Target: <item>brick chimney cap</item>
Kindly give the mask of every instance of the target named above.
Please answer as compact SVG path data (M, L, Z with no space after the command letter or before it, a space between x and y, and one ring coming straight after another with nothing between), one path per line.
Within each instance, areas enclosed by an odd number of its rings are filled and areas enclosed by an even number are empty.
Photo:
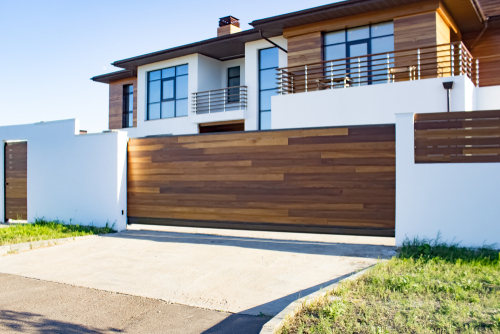
M239 21L239 19L233 16L229 15L230 16L227 16L219 18L219 27L220 27L232 24L238 27L240 26Z

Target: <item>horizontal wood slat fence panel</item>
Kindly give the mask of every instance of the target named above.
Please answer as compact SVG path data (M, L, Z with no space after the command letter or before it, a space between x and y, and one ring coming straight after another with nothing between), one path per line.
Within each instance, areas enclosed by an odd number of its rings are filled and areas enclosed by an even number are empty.
M288 130L180 136L168 136L131 139L128 148L128 209L129 223L151 223L256 229L360 234L393 235L395 216L395 132L394 125Z
M415 163L443 163L492 162L500 162L500 110L487 111L459 112L416 114L414 126L415 130Z
M8 142L5 145L5 218L6 222L10 219L17 220L27 220L27 142Z

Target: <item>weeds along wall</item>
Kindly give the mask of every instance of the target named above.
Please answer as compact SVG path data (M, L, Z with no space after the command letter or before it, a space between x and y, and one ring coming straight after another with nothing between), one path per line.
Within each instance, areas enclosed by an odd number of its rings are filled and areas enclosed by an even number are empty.
M458 243L464 246L479 247L486 245L500 248L500 162L466 163L415 163L414 142L414 113L406 113L396 115L396 244L400 247L405 240L422 239L435 239L439 236L440 241L448 243Z
M80 135L77 120L62 120L64 121L46 122L32 124L0 127L0 221L5 221L4 143L10 141L27 141L27 209L28 221L33 221L38 218L62 220L67 223L100 226L111 225L117 230L126 229L126 156L127 136L125 132L116 132Z

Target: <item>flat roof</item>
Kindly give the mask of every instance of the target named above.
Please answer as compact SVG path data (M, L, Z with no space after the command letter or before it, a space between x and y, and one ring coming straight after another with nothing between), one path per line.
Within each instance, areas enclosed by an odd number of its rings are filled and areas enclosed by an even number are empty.
M109 84L111 82L119 80L128 78L133 77L136 75L135 71L131 70L119 70L121 71L117 71L105 74L95 76L90 79L97 82L105 83Z

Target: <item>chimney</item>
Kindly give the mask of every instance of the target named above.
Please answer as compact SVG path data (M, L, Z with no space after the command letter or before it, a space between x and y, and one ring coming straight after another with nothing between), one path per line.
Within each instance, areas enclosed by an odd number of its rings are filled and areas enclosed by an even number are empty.
M219 26L217 30L217 37L221 36L236 33L241 31L240 25L238 19L232 16L227 16L219 19Z

